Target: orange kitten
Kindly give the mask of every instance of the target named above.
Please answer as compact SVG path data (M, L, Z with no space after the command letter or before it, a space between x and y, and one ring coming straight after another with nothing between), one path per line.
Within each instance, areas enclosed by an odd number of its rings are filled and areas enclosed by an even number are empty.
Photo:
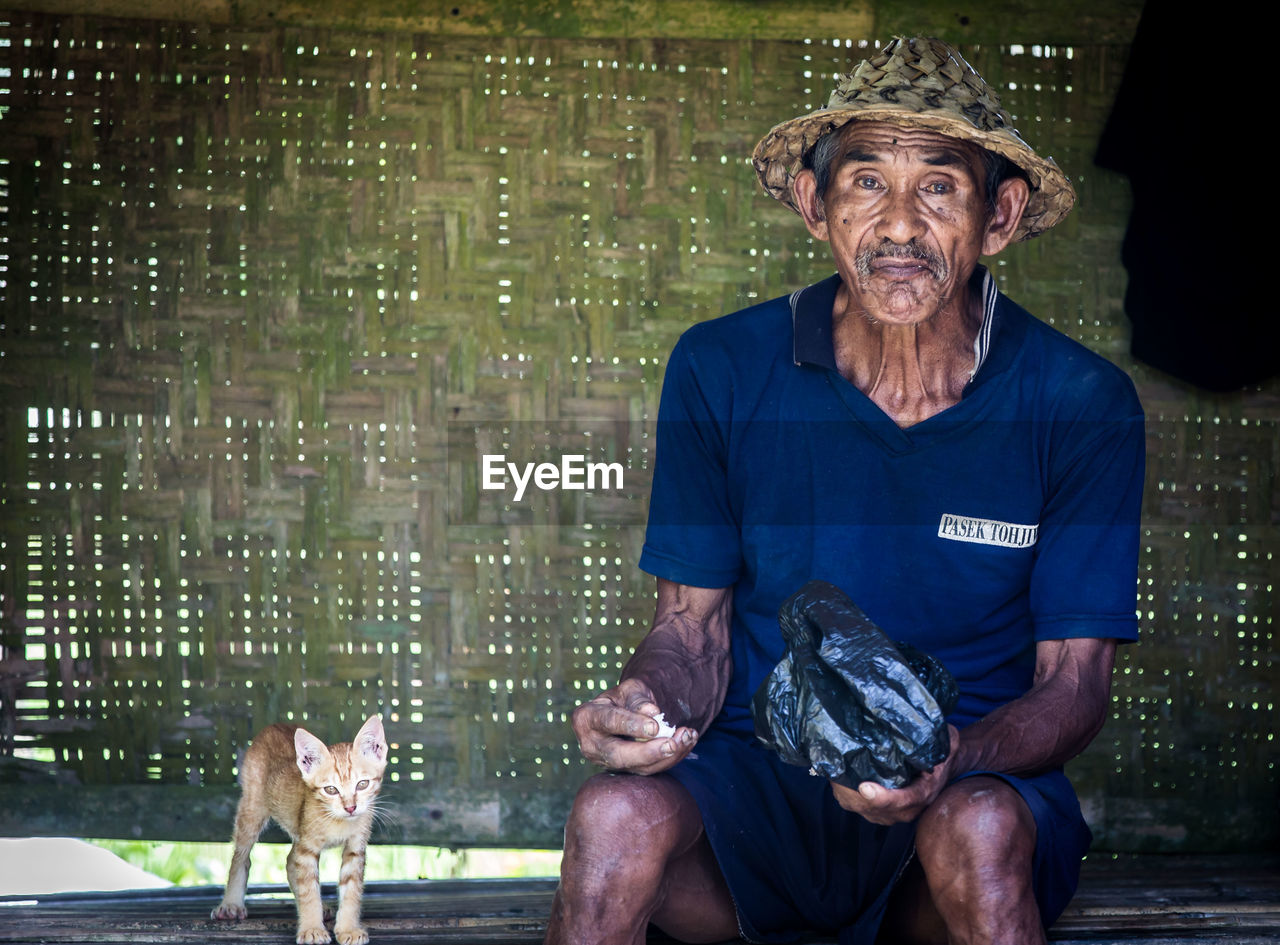
M365 945L370 939L360 920L366 848L374 817L374 808L387 758L387 746L380 716L367 719L352 742L328 746L305 730L292 724L272 724L256 736L245 755L239 778L242 790L234 827L234 850L223 902L211 913L214 919L241 919L247 915L244 902L250 864L249 851L272 817L294 840L287 859L287 876L298 907L298 945L330 942L330 936L324 927L318 868L319 853L325 848L344 845L334 931L340 945Z

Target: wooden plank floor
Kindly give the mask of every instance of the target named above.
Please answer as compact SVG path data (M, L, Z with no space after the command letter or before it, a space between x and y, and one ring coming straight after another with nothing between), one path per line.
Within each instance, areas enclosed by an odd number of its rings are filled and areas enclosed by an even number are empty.
M1149 857L1088 860L1081 891L1049 936L1056 945L1257 945L1280 942L1280 856L1222 857ZM120 893L76 894L0 899L0 943L95 943L288 943L293 941L294 919L292 899L284 887L251 887L249 919L236 923L213 922L208 915L221 896L218 888L202 887ZM370 883L364 912L374 945L405 945L409 943L459 943L463 945L532 945L541 941L555 884L554 879L464 880Z

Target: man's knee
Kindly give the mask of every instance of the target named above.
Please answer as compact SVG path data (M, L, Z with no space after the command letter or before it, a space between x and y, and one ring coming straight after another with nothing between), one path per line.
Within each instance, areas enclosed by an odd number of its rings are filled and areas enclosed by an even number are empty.
M953 869L966 867L998 872L1029 871L1036 840L1036 825L1030 810L1017 791L1005 782L996 778L974 777L951 784L921 817L917 832L917 849L923 865L928 873L931 867Z
M592 859L598 867L636 865L636 860L656 859L661 862L672 856L687 839L684 835L689 832L683 822L688 819L683 790L676 782L664 777L606 773L593 776L579 790L565 828L565 855Z
M737 921L733 903L710 848L704 839L700 812L691 795L674 779L661 775L602 774L590 778L579 791L566 825L564 858L561 869L561 882L553 904L547 942L642 942L649 920L683 941L723 941L736 935Z

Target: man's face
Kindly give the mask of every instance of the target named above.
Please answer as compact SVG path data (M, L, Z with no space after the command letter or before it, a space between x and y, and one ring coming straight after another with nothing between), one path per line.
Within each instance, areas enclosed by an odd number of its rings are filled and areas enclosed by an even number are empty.
M1009 239L991 239L991 231L1001 209L989 221L985 190L985 169L977 147L937 133L874 122L853 122L842 131L825 196L814 193L809 172L807 208L804 182L797 180L797 196L811 234L830 243L834 259L853 304L851 310L886 324L910 325L923 323L960 298L981 253L1001 250Z

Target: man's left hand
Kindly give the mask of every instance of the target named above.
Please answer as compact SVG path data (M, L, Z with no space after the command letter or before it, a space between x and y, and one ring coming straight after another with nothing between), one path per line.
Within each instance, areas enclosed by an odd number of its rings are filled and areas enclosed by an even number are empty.
M888 825L916 820L933 801L958 771L954 771L959 739L958 729L948 725L951 745L948 757L932 769L922 773L905 787L894 789L872 782L863 782L856 790L832 782L833 796L842 808L860 815L872 823Z

